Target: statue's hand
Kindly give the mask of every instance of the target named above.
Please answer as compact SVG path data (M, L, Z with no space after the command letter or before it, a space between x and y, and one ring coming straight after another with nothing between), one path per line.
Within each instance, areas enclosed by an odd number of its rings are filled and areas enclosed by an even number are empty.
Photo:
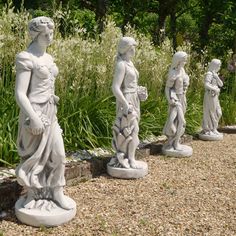
M214 92L218 95L220 92L220 87L219 89L218 87L214 89Z
M138 96L140 101L144 101L147 100L148 96L147 88L143 86L138 86Z
M37 116L35 118L31 119L30 120L30 127L32 131L33 136L34 135L38 135L44 132L45 128L43 123L41 119Z
M177 102L176 100L172 98L172 99L169 100L169 105L174 106L176 106L178 104L178 100Z
M127 115L133 112L134 108L133 110L133 105L129 104L125 104L127 105L123 106L123 112L126 116Z
M212 73L215 78L219 78L218 74L214 71Z

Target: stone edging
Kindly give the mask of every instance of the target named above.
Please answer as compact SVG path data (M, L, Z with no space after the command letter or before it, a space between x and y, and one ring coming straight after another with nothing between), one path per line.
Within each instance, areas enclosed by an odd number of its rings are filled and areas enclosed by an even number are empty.
M218 131L224 133L232 134L236 134L236 126L224 126L226 127L222 127L218 128Z

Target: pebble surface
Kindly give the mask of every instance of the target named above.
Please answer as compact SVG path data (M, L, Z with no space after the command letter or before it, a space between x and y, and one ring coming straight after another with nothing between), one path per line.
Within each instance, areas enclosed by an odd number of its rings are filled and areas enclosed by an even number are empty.
M0 223L0 235L8 236L43 235L64 235L101 236L105 235L114 236L124 235L147 236L169 235L178 236L212 235L216 236L219 235L229 236L236 235L236 135L230 134L225 134L223 141L213 142L208 142L197 140L192 141L189 145L193 147L193 153L192 157L186 158L170 158L159 155L146 157L144 160L148 163L149 169L149 174L142 179L130 180L118 179L114 179L106 175L98 177L72 187L65 187L65 193L75 200L77 204L77 214L75 218L67 224L52 228L36 228L24 225L17 221L12 210Z

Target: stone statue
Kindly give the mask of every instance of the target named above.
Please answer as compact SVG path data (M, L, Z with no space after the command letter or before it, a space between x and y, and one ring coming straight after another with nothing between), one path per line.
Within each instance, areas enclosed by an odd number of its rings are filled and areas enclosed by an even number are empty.
M192 148L188 146L180 144L180 137L184 134L185 130L186 123L185 119L186 105L187 107L186 98L186 92L189 85L189 77L186 73L184 67L187 61L187 52L179 51L174 54L171 66L169 70L167 82L166 81L165 94L169 104L168 113L168 118L164 127L163 132L168 138L167 143L163 147L163 153L168 156L182 157L183 156L192 156Z
M122 37L118 46L118 53L116 61L114 78L113 79L112 89L113 93L116 98L116 119L112 128L113 134L113 139L112 143L116 154L108 164L108 172L111 176L121 178L138 178L142 177L148 173L148 168L145 162L135 160L135 151L139 144L139 140L138 135L139 131L140 109L140 101L145 101L147 98L147 92L146 88L138 85L139 74L132 62L131 59L135 54L136 41L130 37Z
M209 67L208 72L206 73L204 85L205 89L204 99L203 106L203 113L202 130L200 134L199 133L199 138L203 140L209 140L214 141L223 139L223 134L218 132L217 130L218 126L218 123L221 117L222 113L219 101L220 88L223 86L223 83L219 77L217 73L220 69L221 65L221 61L217 59L213 59L210 64Z
M76 205L74 201L68 197L64 195L63 190L65 183L64 173L65 167L65 153L61 130L56 116L57 110L57 104L59 99L54 93L54 87L55 79L58 73L58 69L53 60L52 56L46 53L47 47L51 44L53 37L54 23L49 17L38 17L33 19L29 23L29 31L32 41L26 51L20 52L16 57L16 81L15 94L17 103L20 108L18 136L17 143L18 153L21 158L21 162L16 170L17 179L20 185L24 186L26 190L26 195L19 199L15 205L16 215L21 222L35 226L45 225L52 226L61 224L73 218L76 212Z

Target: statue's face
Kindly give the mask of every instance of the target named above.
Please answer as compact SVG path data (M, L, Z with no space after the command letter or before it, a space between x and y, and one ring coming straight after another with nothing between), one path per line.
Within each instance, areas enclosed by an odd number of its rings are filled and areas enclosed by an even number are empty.
M221 65L221 63L217 64L216 63L215 70L217 73L220 69Z
M46 28L45 31L42 32L38 35L37 40L38 43L43 46L48 46L52 43L53 37L53 29L50 29Z
M180 67L184 67L187 62L187 56L184 57L180 60L179 65Z
M135 55L135 47L136 46L132 45L127 52L127 56L128 54L131 58L132 57Z

